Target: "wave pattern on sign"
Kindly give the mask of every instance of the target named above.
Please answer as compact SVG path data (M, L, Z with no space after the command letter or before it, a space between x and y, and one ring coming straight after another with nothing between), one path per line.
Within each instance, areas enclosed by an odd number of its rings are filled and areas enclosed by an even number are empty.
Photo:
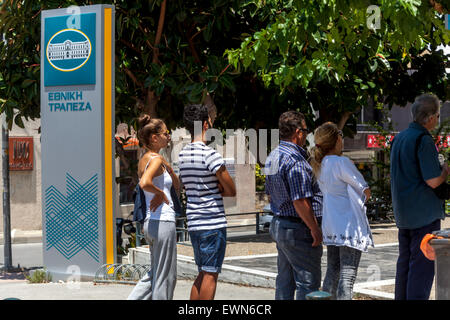
M96 174L83 184L80 183L68 173L66 173L66 184L67 196L63 195L58 189L52 186L46 189L45 196L46 251L54 248L69 260L83 250L92 257L95 261L99 262L98 225L98 178Z

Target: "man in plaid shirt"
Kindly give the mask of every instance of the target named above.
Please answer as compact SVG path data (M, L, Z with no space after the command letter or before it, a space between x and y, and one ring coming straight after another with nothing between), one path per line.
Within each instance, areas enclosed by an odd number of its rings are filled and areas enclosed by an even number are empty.
M313 176L313 171L307 160L308 156L304 148L308 131L304 116L300 112L292 111L287 111L279 117L280 145L270 153L265 163L266 183L266 192L270 197L270 204L274 217L270 227L270 233L277 245L278 257L277 261L278 273L276 280L276 287L275 300L292 300L296 291L296 300L304 300L306 294L318 290L321 282L322 235L320 226L322 205L322 194Z

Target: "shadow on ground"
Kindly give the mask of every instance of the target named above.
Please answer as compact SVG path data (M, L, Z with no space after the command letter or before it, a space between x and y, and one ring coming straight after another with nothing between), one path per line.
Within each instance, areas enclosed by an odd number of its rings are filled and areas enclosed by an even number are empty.
M254 235L247 235L231 237L227 238L227 242L231 244L234 243L272 243L274 242L269 233L260 233L262 234Z
M25 276L22 271L18 272L7 272L9 273L4 272L0 272L0 281L3 280L26 280Z

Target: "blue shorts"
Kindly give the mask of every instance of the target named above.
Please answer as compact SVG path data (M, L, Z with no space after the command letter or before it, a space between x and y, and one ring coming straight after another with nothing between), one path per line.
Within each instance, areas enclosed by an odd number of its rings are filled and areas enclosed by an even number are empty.
M197 264L199 272L203 271L213 273L220 273L225 254L226 246L226 228L221 228L221 229L190 231L189 234L194 252L195 263Z

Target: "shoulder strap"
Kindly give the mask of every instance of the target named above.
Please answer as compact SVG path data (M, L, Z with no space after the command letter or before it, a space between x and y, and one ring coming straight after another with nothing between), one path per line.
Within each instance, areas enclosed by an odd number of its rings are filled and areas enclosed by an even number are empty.
M152 157L148 160L148 161L142 174L142 176L147 169L150 163L153 158L157 157L158 156L154 156ZM140 178L139 179L140 181Z
M145 167L144 172L146 171L152 159L156 158L157 157L159 156L153 156L151 157L150 158Z

